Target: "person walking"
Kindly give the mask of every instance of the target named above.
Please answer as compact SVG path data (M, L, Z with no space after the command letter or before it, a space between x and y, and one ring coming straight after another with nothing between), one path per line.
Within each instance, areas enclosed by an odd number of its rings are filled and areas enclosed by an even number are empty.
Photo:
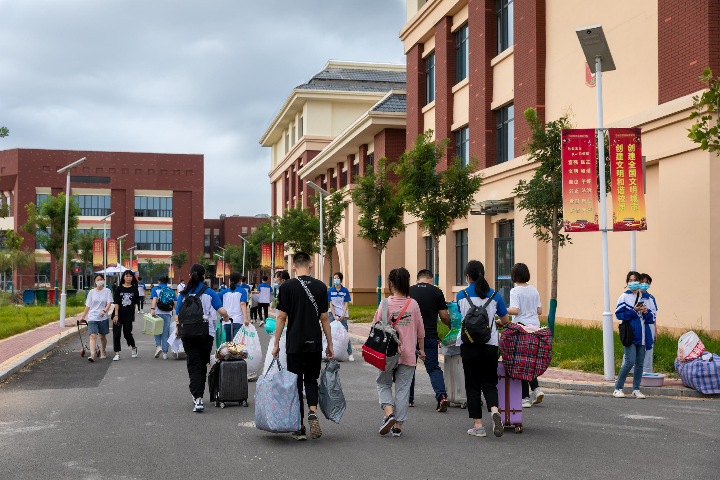
M221 298L224 307L230 317L230 322L223 322L223 326L226 338L232 341L242 325L249 325L249 318L247 308L248 299L246 290L242 288L241 281L242 278L239 272L232 272L229 277L231 286L222 293Z
M301 429L291 434L293 439L301 441L307 439L304 417L303 386L307 397L308 415L307 419L310 427L311 439L321 438L322 432L318 419L317 410L319 395L318 379L320 375L322 356L322 338L323 332L327 340L326 355L329 361L334 359L332 338L328 313L328 304L325 284L309 275L313 264L310 257L307 253L301 251L294 254L292 268L296 273L296 277L285 282L282 287L282 294L279 301L273 351L272 356L278 358L280 351L280 341L285 325L287 325L286 340L287 370L298 375L297 385L300 402Z
M392 432L392 437L400 437L403 425L407 418L411 383L416 366L416 345L419 346L419 358L425 361L424 340L425 335L423 319L417 302L410 297L410 273L404 268L400 267L392 270L388 276L388 284L391 294L378 308L374 317L373 324L383 321L383 305L387 302L387 324L394 324L400 343L398 350L399 356L398 364L392 369L387 369L378 373L376 380L379 402L385 416L379 430L380 436ZM395 392L393 400L393 382L395 386Z
M508 308L508 313L513 316L513 321L516 323L540 328L540 324L539 315L542 315L542 308L539 293L536 288L529 284L530 278L530 273L528 267L523 263L516 263L511 269L511 280L516 286L510 290L510 308ZM537 378L534 378L530 381L522 380L522 408L530 408L535 404L539 404L543 401L544 393L540 390Z
M81 317L81 321L87 321L90 338L90 355L87 360L94 363L95 359L97 338L99 334L101 345L101 353L100 358L106 359L107 334L109 333L109 317L108 313L114 303L110 289L105 287L105 280L103 274L95 274L93 280L95 284L95 288L88 291L85 303L86 307Z
M261 326L263 325L267 318L273 290L272 286L267 283L269 277L265 274L262 278L262 283L258 285L257 289L259 293L259 306L260 312Z
M127 343L131 348L131 356L135 358L139 356L132 331L135 313L135 306L138 302L139 294L138 284L131 270L126 270L122 276L122 283L115 289L114 300L114 307L117 314L113 320L113 345L115 353L113 361L119 361L121 349L121 334L123 334Z
M626 378L630 371L634 366L633 387L632 396L638 399L644 399L645 397L640 390L640 385L642 378L645 352L653 347L653 336L649 325L654 323L654 317L647 305L649 298L644 298L640 285L640 274L632 270L626 277L627 290L619 297L614 316L623 323L629 322L633 336L632 345L624 346L624 359L617 377L613 394L614 398L625 398L623 389Z
M193 412L202 412L204 408L203 398L206 384L207 372L207 366L210 360L210 355L214 339L215 329L218 313L225 321L229 320L229 316L216 292L204 285L205 277L205 268L199 264L194 264L190 270L191 277L186 287L179 296L176 308L176 314L180 314L183 302L188 296L200 295L204 314L208 319L208 335L200 338L183 338L183 345L186 355L186 364L190 382L189 387L193 400Z
M502 418L499 412L498 385L498 333L492 322L496 315L500 318L496 321L502 326L510 322L504 301L489 285L485 278L485 267L480 261L472 260L466 266L464 272L468 287L457 293L457 301L460 312L464 319L472 305L483 306L491 299L486 308L490 323L491 337L486 343L472 342L463 342L461 333L457 338L456 345L461 348L469 417L473 419L474 426L466 432L471 436L486 437L486 432L482 425L482 407L481 392L484 397L493 423L493 432L496 437L502 436L504 432Z
M254 323L258 320L259 298L259 292L255 291L251 293L251 297L250 320ZM263 322L258 326L261 326L265 323Z
M417 275L416 284L410 287L409 296L418 303L424 326L424 349L426 357L424 363L426 371L430 378L437 403L436 412L447 412L449 404L445 385L443 372L439 365L439 338L437 330L437 318L450 327L450 317L443 291L433 284L433 273L427 269L419 270ZM414 406L415 371L413 374L409 402L409 406Z
M184 280L185 279L181 279L176 288L177 288L176 292L178 296L182 291L183 291L186 286Z
M331 315L332 320L340 321L344 328L349 332L348 322L349 312L349 304L351 297L348 289L342 285L343 275L341 272L336 272L333 277L333 285L328 291L329 312ZM347 351L350 363L354 361L354 357L350 340L348 340Z
M163 332L159 335L155 335L156 348L154 358L158 358L162 352L163 359L167 359L167 355L169 348L168 339L170 326L172 319L172 312L174 311L177 299L176 295L168 285L170 278L166 275L159 277L159 283L151 289L151 315L159 317L163 319Z
M642 273L640 279L640 289L643 293L643 298L647 299L645 304L647 308L652 314L655 321L650 326L651 333L653 340L653 346L657 341L657 311L658 311L656 299L653 295L649 293L649 289L652 283L652 279L650 275L646 273ZM653 357L654 347L649 350L646 350L643 368L643 373L653 373Z
M138 277L136 283L139 295L137 304L139 313L143 313L144 309L144 302L145 298L146 284L143 282L142 277Z
M248 284L247 283L247 278L246 276L242 276L241 280L242 282L240 286L242 288L246 290L248 297L249 298L250 298L251 290L252 290L250 285Z

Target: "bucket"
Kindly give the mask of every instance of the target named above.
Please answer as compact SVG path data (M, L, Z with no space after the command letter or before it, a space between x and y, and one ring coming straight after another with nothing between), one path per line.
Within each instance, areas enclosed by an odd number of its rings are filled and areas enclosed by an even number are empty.
M658 374L654 373L650 374L646 373L642 375L641 386L652 387L662 387L664 383L666 376L665 374Z

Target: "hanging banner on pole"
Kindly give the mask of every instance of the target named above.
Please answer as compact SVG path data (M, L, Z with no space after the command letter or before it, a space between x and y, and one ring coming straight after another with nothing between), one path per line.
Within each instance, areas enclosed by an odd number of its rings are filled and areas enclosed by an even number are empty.
M215 276L218 277L224 277L224 273L223 262L222 260L217 260L216 263L216 271Z
M93 240L93 266L103 266L103 239L97 238Z
M175 276L174 271L174 265L171 264L169 267L168 276L170 279L174 279Z
M275 266L274 264L275 269L284 269L284 244L280 243L275 243Z
M116 265L118 262L118 258L117 243L116 239L107 239L107 263L110 265Z
M131 269L132 265L131 260L129 259L125 259L123 262L123 264L124 268L129 269Z
M132 270L138 272L139 270L138 260L133 260L132 263Z
M595 129L562 129L562 171L564 232L599 231L599 223L597 191L597 180L596 133Z
M272 244L262 244L261 257L261 268L272 268Z
M613 231L647 230L646 212L643 185L644 180L643 176L640 128L610 128L609 133L609 142L613 208Z

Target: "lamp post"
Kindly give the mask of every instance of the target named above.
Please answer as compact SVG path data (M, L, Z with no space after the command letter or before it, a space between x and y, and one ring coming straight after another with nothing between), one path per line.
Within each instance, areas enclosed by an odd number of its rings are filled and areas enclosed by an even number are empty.
M601 25L594 25L577 29L576 32L591 72L596 73L597 124L597 138L599 153L599 181L601 190L600 199L600 227L602 242L603 276L604 295L603 328L604 376L605 380L614 380L615 376L614 353L614 339L612 314L610 310L609 281L609 264L607 227L605 158L603 115L602 82L602 72L615 70L615 65L612 57Z
M63 257L62 284L60 307L60 324L61 328L65 328L66 312L66 284L67 254L68 232L68 219L69 213L70 191L71 169L85 161L87 157L84 157L60 169L57 173L62 173L67 172L66 187L66 200L65 209L64 232ZM57 290L55 295L56 303L57 301Z
M106 275L107 265L107 236L106 227L107 219L111 217L116 212L113 212L101 219L103 223L103 267L104 265L103 271L103 275L105 278L106 283L107 281Z
M324 257L323 240L324 236L323 225L323 196L329 196L330 192L327 191L311 181L307 181L306 184L317 192L320 196L319 207L320 231L320 253L321 257L320 264L320 278L324 283Z
M245 271L245 260L246 244L250 244L248 243L250 242L241 235L238 235L241 239L243 242L243 265L242 270L243 272L243 276L247 276L246 272Z
M122 264L122 239L126 237L127 237L128 234L125 234L117 238L118 244L119 259L118 259L120 264ZM132 268L132 263L131 266Z
M133 269L132 270L133 256L133 252L136 248L136 246L132 246L134 247L130 247L126 250L130 252L130 254L131 272ZM138 266L138 274L139 272L139 264Z

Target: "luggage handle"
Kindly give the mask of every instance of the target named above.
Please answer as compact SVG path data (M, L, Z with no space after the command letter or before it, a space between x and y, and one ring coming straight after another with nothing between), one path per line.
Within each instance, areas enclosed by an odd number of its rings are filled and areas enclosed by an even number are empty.
M265 375L267 375L272 368L275 363L277 362L278 370L280 371L284 370L283 369L281 362L280 362L278 357L273 357L273 359L266 372Z

